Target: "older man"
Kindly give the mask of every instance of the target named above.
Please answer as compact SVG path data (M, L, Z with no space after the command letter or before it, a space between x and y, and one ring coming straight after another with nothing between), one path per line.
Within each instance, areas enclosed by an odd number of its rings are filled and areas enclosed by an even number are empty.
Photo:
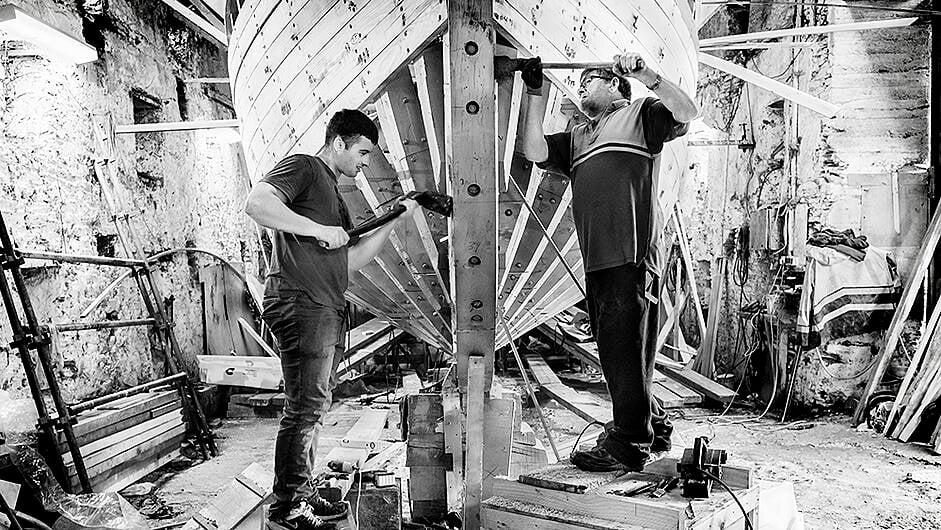
M561 133L546 136L541 125L545 101L542 95L543 74L539 57L525 62L522 74L530 98L524 133L524 149L527 159L571 179L575 225L586 273L587 303L590 321L613 406L613 417L594 450L574 452L571 462L586 471L642 470L652 452L669 451L672 426L651 393L657 329L657 301L660 270L659 262L658 179L660 156L664 143L683 135L698 111L696 104L681 88L647 66L637 53L615 56L612 68L583 70L578 91L581 107L590 120ZM637 79L657 96L631 101L629 78Z

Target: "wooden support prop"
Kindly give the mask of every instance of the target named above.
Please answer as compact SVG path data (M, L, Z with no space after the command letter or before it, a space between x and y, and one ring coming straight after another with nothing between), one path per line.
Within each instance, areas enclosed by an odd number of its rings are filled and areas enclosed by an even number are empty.
M489 0L453 0L448 3L448 18L449 90L445 92L446 102L445 108L450 109L450 118L446 126L449 193L454 199L454 215L451 221L452 276L454 338L459 380L463 388L467 384L468 359L470 355L483 355L477 362L484 368L483 380L476 391L482 393L492 382L495 334L497 250L497 210L496 148L494 140L495 118L493 56L495 34L492 15L493 5ZM478 492L467 495L472 517L464 522L473 530L479 525L477 510L479 502L479 475L467 477L469 489L478 488ZM469 463L469 469L479 474L480 460ZM467 401L472 403L482 396L470 394ZM468 421L469 428L474 428L473 422ZM476 450L469 443L468 451Z
M466 451L465 474L465 497L463 527L472 530L480 529L479 509L482 498L483 463L484 455L484 413L486 405L485 389L490 386L486 383L486 357L478 355L471 355L468 360L468 376L466 410Z
M723 59L708 54L700 51L698 59L701 63L739 78L747 82L776 94L783 98L810 109L826 117L835 117L840 110L838 106L812 95Z
M880 384L883 376L898 345L902 330L905 322L917 297L921 284L929 265L933 258L941 233L941 207L934 213L919 250L910 269L910 277L906 284L895 312L886 332L884 345L877 355L877 361L871 373L867 384L862 393L854 414L854 422L858 424L864 421L869 399Z
M765 39L826 34L838 32L907 27L918 21L918 17L908 17L852 23L802 27L740 34L713 38L701 39L699 43L702 48L728 44L745 43Z
M114 130L115 134L127 134L199 130L203 130L223 128L239 128L239 120L235 119L225 119L223 120L189 121L122 125L115 126Z
M180 2L176 0L162 0L162 2L200 30L224 48L227 46L227 37L224 32L210 23L205 19L199 16Z

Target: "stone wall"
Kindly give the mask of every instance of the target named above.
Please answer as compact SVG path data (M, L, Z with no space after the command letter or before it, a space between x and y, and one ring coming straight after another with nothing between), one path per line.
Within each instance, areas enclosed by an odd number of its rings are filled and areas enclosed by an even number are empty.
M753 345L754 329L742 323L740 307L756 300L764 305L773 285L782 283L776 267L782 257L796 252L796 262L804 263L798 246L748 253L747 266L737 240L752 213L762 208L789 205L781 211L792 211L796 205L807 205L810 232L819 227L851 228L868 236L871 245L892 250L905 281L925 230L928 213L927 194L928 119L930 31L926 25L903 28L837 33L806 37L796 47L773 46L764 50L728 51L725 58L838 105L843 110L831 120L703 65L698 93L706 123L724 133L717 136L754 143L753 150L731 146L693 148L693 175L700 181L681 200L689 219L694 259L699 260L700 291L706 299L717 256L724 255L729 263L720 315L729 326L721 326L717 352L718 370L740 377L748 365L743 360ZM841 379L859 372L878 349L881 334L865 334L826 345L820 358L812 352L799 355L792 403L810 406L852 404L866 378ZM896 13L838 8L818 8L753 4L750 9L736 8L723 9L700 31L700 39L733 33L812 25L837 24L895 17ZM776 300L783 313L793 313L794 297ZM889 7L917 7L918 2L884 2ZM898 195L893 199L891 179L898 175ZM828 371L820 366L824 357Z
M227 87L182 82L189 77L226 77L225 53L180 20L159 0L111 0L101 15L79 12L77 7L92 4L67 0L18 0L17 4L57 28L97 46L100 60L78 66L6 51L19 45L8 42L0 53L0 208L16 244L24 249L95 255L124 255L94 173L93 115L110 113L115 123L224 119L233 118ZM240 209L249 185L237 162L238 144L231 143L226 132L198 131L117 136L120 196L147 254L178 247L193 246L212 250L250 272L257 245L253 229ZM149 330L139 328L60 333L55 360L67 401L77 401L164 376L163 360L150 343ZM28 260L25 271L38 318L44 323L77 321L81 312L122 270ZM190 370L195 368L194 355L203 353L202 304L197 268L212 262L205 258L178 254L157 268L158 283L164 297L173 298L174 328ZM87 320L142 318L147 316L134 280L126 280ZM1 320L0 388L19 398L29 393L17 352L9 349L9 323Z

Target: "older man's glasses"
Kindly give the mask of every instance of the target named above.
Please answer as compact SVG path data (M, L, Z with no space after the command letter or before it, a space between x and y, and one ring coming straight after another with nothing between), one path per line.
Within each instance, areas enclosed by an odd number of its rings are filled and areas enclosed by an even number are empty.
M591 80L596 79L609 80L610 78L605 76L599 75L589 75L582 79L579 84L579 89L586 89Z

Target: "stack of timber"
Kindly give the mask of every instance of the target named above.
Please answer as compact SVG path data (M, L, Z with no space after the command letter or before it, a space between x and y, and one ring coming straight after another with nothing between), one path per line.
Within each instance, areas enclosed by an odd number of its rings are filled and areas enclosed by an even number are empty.
M644 473L590 473L582 471L567 463L558 463L518 478L500 477L493 480L492 495L481 504L482 528L490 530L537 528L543 530L556 530L576 528L637 530L642 529L676 530L689 528L706 530L715 528L736 529L745 528L744 516L732 497L716 484L708 499L688 499L681 496L681 488L673 489L658 499L645 495L627 497L622 493L645 483L656 482L665 477L676 476L676 459L665 458L648 466ZM753 482L751 470L744 467L724 466L723 478L740 500L754 528L758 528L758 511L759 489Z
M73 429L79 445L92 486L95 491L118 491L175 458L179 455L180 443L184 440L186 428L182 410L182 400L176 390L167 390L141 393L102 405L79 414ZM73 488L78 488L79 484L72 458L62 432L57 442Z
M886 435L904 442L916 440L928 441L934 452L941 453L941 420L935 412L934 416L928 412L937 406L941 397L941 334L938 329L938 322L941 315L941 303L936 303L924 333L920 338L905 376L889 412L884 431Z
M926 413L932 405L936 408L941 392L941 344L938 334L938 322L941 317L941 300L936 300L932 313L910 361L909 367L896 394L883 431L888 436L904 441L911 441L927 418ZM936 252L941 235L941 208L934 213L915 259L895 312L887 330L883 346L873 361L873 367L856 409L854 419L858 423L864 421L871 411L873 400L888 391L876 392L883 383L883 377L900 343L903 327L920 292L923 280ZM927 440L935 452L941 453L941 421L936 417L924 427L931 430Z

